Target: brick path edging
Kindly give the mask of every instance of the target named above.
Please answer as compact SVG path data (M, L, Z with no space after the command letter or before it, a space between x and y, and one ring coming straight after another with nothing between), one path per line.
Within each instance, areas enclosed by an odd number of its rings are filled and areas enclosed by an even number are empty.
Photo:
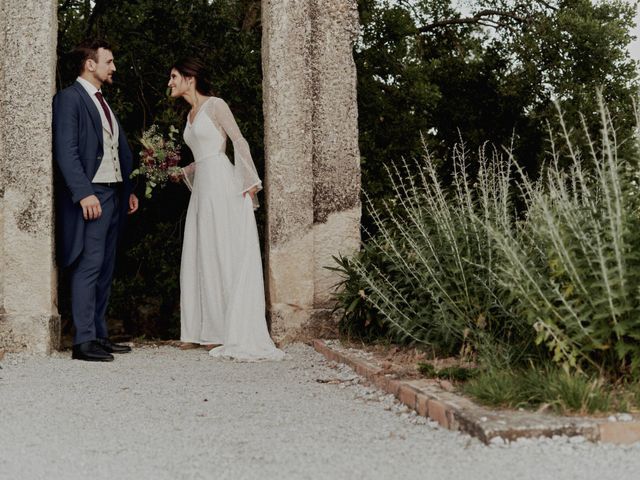
M402 380L385 373L380 366L352 355L342 349L327 345L323 340L315 339L312 346L328 360L348 365L359 375L384 392L394 395L398 400L421 415L436 421L441 426L450 430L465 432L487 444L497 437L505 441L513 441L519 438L550 437L557 435L572 436L584 436L588 441L621 444L628 444L640 441L640 419L634 418L630 421L612 421L600 418L566 417L531 412L491 410L476 404L468 399L444 390L428 380Z

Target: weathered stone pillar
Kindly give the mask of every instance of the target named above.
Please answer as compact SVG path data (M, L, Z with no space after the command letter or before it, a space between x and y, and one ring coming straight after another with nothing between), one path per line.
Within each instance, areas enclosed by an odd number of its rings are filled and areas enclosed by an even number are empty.
M0 0L0 122L0 348L48 353L59 345L59 318L56 305L56 274L54 259L51 131L51 101L55 88L56 43L57 35L56 0L24 0L18 1Z
M331 291L339 279L323 267L333 265L332 255L353 253L359 246L360 203L359 199L360 177L357 123L356 74L352 53L353 44L358 35L357 0L263 0L263 81L266 165L265 169L267 216L266 241L268 303L273 336L285 340L327 319L333 306Z

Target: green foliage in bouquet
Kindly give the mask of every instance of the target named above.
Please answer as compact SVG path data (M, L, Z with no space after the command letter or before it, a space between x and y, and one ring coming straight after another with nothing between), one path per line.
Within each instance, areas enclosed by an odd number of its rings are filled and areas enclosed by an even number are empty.
M181 146L176 140L175 136L178 131L173 125L169 125L169 132L166 139L160 132L158 126L154 124L148 129L144 131L140 140L143 149L139 152L140 162L138 168L134 169L129 177L133 178L140 176L145 179L145 198L151 198L153 189L157 187L163 188L169 180L171 175L177 175L182 171L178 165L181 159Z

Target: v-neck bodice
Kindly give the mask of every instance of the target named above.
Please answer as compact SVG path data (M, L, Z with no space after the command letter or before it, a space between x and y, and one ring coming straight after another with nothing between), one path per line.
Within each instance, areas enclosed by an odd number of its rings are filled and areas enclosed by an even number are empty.
M190 119L190 114L187 115L187 126L190 127L194 124L201 112L204 108L207 103L208 102L214 98L215 97L208 97L200 106L200 107L193 117L193 120Z

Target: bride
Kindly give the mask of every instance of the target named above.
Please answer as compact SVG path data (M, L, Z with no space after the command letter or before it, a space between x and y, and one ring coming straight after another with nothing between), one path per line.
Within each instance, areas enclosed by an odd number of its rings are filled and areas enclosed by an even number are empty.
M168 84L173 98L181 97L191 105L184 132L184 140L193 153L194 161L172 180L177 181L183 180L192 191L186 219L180 274L181 300L181 340L183 349L205 346L211 356L247 361L283 359L284 353L276 348L269 335L265 318L265 298L260 250L254 210L258 205L256 193L263 188L251 157L248 144L242 135L228 106L223 99L212 96L204 64L196 59L184 59L172 67ZM225 153L227 137L232 140L234 153L234 165Z

